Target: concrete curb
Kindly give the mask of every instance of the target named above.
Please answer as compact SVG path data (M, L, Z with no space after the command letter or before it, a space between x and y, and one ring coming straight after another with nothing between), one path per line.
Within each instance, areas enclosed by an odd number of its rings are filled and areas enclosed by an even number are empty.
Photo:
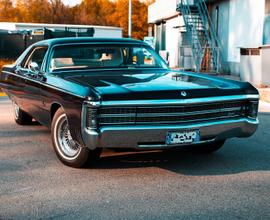
M259 88L260 98L261 100L266 102L270 103L270 88Z

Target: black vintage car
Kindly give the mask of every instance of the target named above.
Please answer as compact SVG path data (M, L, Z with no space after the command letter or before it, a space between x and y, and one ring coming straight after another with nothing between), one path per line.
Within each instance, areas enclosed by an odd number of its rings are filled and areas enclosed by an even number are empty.
M140 41L129 39L66 38L41 41L31 46L21 55L13 65L3 66L0 82L0 86L8 95L13 102L16 122L21 125L29 124L34 119L51 129L52 140L55 151L60 160L67 165L75 167L82 167L88 160L93 161L99 158L102 148L120 148L127 147L139 149L164 149L188 145L201 152L212 152L218 150L224 143L226 139L234 137L248 137L254 133L258 124L257 114L259 97L258 92L251 84L222 79L199 74L170 70L157 53L148 45Z

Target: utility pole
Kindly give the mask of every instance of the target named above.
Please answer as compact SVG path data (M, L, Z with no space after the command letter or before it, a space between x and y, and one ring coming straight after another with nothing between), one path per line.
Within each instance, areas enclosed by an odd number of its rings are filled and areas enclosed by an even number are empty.
M128 22L128 37L131 38L132 36L132 0L129 0L129 7Z

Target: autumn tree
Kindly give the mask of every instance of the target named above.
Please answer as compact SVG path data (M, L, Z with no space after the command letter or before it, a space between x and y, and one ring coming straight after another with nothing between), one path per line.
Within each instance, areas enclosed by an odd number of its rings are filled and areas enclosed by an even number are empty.
M82 24L90 24L97 25L102 23L102 19L99 13L100 11L101 5L100 5L98 0L83 0L79 7L78 14L77 13L78 18L78 22Z
M62 1L60 0L49 0L50 6L51 15L50 16L50 23L54 23L65 24L73 23L72 21L74 20L74 16L70 7L64 5Z
M132 37L135 38L139 39L143 39L144 36L147 36L148 32L148 22L147 24L148 16L148 6L144 3L143 3L138 0L133 0L132 5L133 10L132 19L132 24L133 22L132 29Z
M16 15L17 12L15 7L13 7L13 3L12 0L0 0L0 21L7 21L16 22L18 21Z
M148 26L147 21L148 9L148 5L153 1L149 1L146 3L142 2L139 0L132 0L132 37L139 39L143 39L143 37L147 35ZM128 0L119 0L116 2L115 11L112 17L112 18L114 25L118 26L123 28L123 34L126 38L128 35Z
M44 23L50 23L50 19L51 15L50 11L50 5L48 1L46 0L17 0L16 4L16 8L18 12L17 16L19 21L21 22L25 22Z
M13 22L22 22L45 23L74 24L117 26L123 28L123 34L126 38L128 27L128 0L84 0L78 5L73 7L65 6L61 0L19 0L15 1L9 0L0 0L0 21ZM139 1L141 0L132 0L132 4L133 8L132 13L132 37L140 39L147 35L148 24L147 23L147 7L154 0Z
M99 13L101 19L99 20L102 20L102 25L106 25L110 26L114 25L113 16L113 15L115 12L115 3L109 0L98 0L99 4L101 5Z
M123 34L126 38L128 35L128 0L119 0L116 2L115 9L115 10L112 16L113 25L118 26L123 28Z

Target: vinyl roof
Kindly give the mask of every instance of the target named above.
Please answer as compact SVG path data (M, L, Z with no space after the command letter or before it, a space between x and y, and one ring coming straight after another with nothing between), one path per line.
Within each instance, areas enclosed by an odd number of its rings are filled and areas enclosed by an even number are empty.
M146 44L142 41L129 38L103 38L85 37L68 37L66 38L57 38L45 40L38 42L34 45L44 45L44 44L52 46L54 45L61 44L83 43L133 43Z

